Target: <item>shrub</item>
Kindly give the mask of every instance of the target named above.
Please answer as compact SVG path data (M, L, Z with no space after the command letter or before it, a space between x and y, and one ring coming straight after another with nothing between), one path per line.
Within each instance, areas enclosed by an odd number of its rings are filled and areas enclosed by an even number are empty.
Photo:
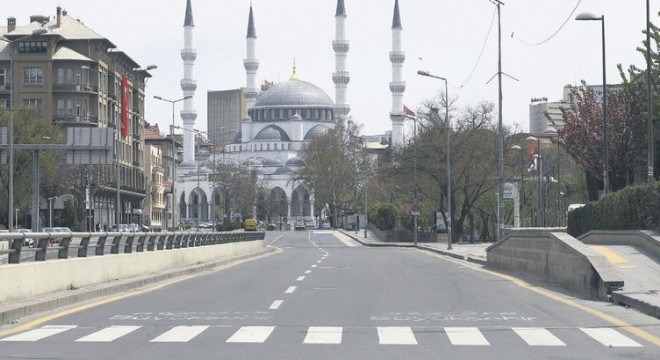
M600 201L591 203L581 208L571 211L568 216L568 233L574 236L579 236L591 230L660 230L660 183L629 186L621 190L603 197Z
M392 230L396 228L399 217L399 212L397 208L393 205L388 203L377 203L371 207L369 215L369 219L370 223L374 224L378 229L383 230Z

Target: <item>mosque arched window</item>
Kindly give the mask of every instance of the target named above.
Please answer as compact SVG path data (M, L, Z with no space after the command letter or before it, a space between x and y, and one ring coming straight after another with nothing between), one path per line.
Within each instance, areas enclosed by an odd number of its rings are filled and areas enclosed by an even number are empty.
M319 120L319 111L318 109L314 109L314 120Z
M278 145L276 142L274 145L274 150L278 150Z
M305 112L305 118L306 120L310 120L311 118L311 111L310 109L306 109Z
M288 146L288 150L291 150L291 143L289 143Z
M292 109L288 109L288 117L287 117L288 119L292 118L294 114L294 110Z
M285 116L284 113L284 109L280 109L279 112L279 118L280 120L284 120Z
M270 151L270 143L268 143L267 146L267 151Z

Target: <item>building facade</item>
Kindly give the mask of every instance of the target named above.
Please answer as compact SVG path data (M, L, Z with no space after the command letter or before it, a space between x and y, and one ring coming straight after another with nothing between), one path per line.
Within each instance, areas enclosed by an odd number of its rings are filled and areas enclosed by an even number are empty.
M144 160L144 108L145 84L150 74L108 39L98 34L57 6L55 18L38 15L32 16L27 25L17 26L15 18L10 17L0 39L0 105L16 108L22 106L33 107L39 116L50 119L65 129L69 127L87 127L114 128L115 143L114 150L116 161L112 177L119 177L119 197L115 181L97 182L83 201L90 204L89 212L92 220L85 222L85 228L107 227L119 223L142 223L142 203L146 195ZM117 211L117 197L121 208Z

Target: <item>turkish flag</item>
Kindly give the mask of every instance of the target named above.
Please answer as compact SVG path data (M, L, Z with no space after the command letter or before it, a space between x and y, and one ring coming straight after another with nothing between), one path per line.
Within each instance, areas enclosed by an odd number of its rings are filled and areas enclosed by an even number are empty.
M530 146L529 144L528 151L530 164L535 164L534 159L534 155L536 154L536 150L534 145L532 143Z
M121 87L122 113L122 124L121 133L123 137L128 137L128 81L126 75L122 75Z
M412 116L414 117L416 114L406 106L404 104L403 108L403 112L405 115Z

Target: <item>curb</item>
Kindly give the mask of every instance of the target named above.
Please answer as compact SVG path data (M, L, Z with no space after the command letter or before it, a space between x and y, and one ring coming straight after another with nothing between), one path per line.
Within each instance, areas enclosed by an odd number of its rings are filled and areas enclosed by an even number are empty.
M237 256L217 261L170 271L169 272L150 275L137 279L123 280L117 283L107 285L95 285L88 287L75 290L71 290L64 293L61 292L50 294L48 299L43 299L31 301L28 299L20 300L15 303L20 305L7 309L0 309L0 325L8 324L25 317L86 301L139 288L174 278L198 273L212 269L216 267L226 265L243 260L254 258L276 252L277 248L266 247L265 249L251 254Z
M660 319L660 307L654 305L642 300L631 297L633 295L652 295L648 293L639 293L637 292L633 293L629 292L629 293L618 291L613 291L611 294L611 301L616 304L627 306L647 315L655 317Z

